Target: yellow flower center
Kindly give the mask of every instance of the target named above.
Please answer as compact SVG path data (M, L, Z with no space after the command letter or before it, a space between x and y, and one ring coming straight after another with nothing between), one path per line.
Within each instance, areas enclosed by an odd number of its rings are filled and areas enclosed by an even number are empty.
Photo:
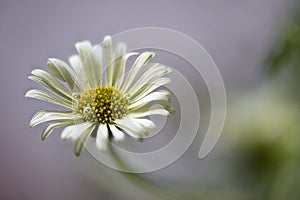
M119 91L115 88L111 86L98 86L98 87L87 90L83 92L81 96L76 95L78 100L76 112L81 113L84 117L85 121L93 122L97 122L103 124L114 124L114 120L123 118L128 112L127 106L128 108L129 99L126 97Z

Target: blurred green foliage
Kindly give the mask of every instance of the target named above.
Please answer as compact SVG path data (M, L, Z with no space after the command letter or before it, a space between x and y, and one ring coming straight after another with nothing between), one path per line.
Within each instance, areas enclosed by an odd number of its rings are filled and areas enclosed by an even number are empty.
M235 104L231 109L238 111L231 116L228 132L230 132L231 144L237 154L235 166L237 177L243 177L242 183L253 189L249 193L250 199L261 199L280 200L285 199L296 200L300 199L300 122L300 92L300 26L299 13L297 12L295 16L284 28L272 47L264 65L268 75L274 79L269 81L267 88L260 88L258 93L254 92L243 100L239 99L243 106L237 107ZM252 109L245 109L248 105Z
M282 70L287 67L291 68L295 73L296 77L300 77L300 23L296 22L291 22L285 29L282 34L278 42L277 40L274 46L273 46L269 56L267 59L268 72L273 75L278 73Z
M299 195L298 190L291 190L292 187L286 187L286 191L282 189L282 185L291 185L300 187L299 180L297 184L294 179L287 179L288 176L300 174L300 167L298 161L300 158L299 154L300 150L300 125L299 121L300 115L299 102L289 98L286 91L278 86L282 84L279 80L275 80L257 90L249 91L245 94L238 93L236 100L229 105L228 121L224 133L228 145L234 153L234 162L232 166L233 173L238 184L235 188L242 191L251 199L268 199L272 200L277 199L298 199Z

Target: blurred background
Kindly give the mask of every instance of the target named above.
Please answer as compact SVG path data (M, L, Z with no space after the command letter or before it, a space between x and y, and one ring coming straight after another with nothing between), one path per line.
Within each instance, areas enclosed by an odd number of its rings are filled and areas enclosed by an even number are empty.
M186 1L136 1L98 1L94 0L84 1L69 0L55 1L32 1L0 0L0 88L1 92L0 187L0 199L93 199L192 199L265 200L300 199L300 140L300 97L299 93L300 77L300 29L299 2L290 0L262 0L240 1L236 0ZM28 123L32 115L40 109L49 108L49 104L24 98L25 91L37 86L26 78L34 68L46 69L46 58L55 57L67 61L68 57L75 53L74 42L88 39L97 45L106 34L113 35L129 29L149 26L169 28L186 34L196 40L209 52L222 74L226 89L228 101L226 123L221 137L213 151L205 159L199 160L197 155L210 118L210 104L209 95L202 79L194 73L191 66L183 60L162 51L157 51L156 61L172 66L184 74L190 81L199 99L202 117L198 135L193 144L178 161L162 170L138 176L152 185L131 184L124 175L108 168L98 162L85 151L79 159L73 156L73 143L60 141L59 131L55 131L45 142L41 142L40 135L43 125L30 130ZM162 135L157 141L160 146L170 141L172 135ZM168 126L177 128L178 113L172 117ZM139 143L136 148L143 149L143 143Z

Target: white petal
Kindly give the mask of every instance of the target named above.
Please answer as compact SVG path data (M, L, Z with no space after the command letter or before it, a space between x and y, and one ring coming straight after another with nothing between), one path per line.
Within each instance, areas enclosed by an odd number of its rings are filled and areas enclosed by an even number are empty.
M43 91L35 89L28 91L25 95L25 97L33 98L48 102L54 104L62 106L66 108L73 109L73 107L71 103L70 102L66 102L47 93Z
M106 75L106 85L110 86L112 84L113 68L114 67L109 67L113 59L114 59L112 54L112 41L111 36L105 36L103 40L103 48L104 58L106 69L105 67Z
M37 112L32 118L29 124L31 128L39 124L50 121L59 120L73 120L77 121L82 119L82 116L76 115L70 111L59 111L48 110L44 110Z
M126 92L132 94L133 94L145 85L150 83L165 75L170 72L171 72L171 70L163 65L159 64L160 63L156 63L154 64L150 64L150 66L147 66L147 68L139 77L136 82L129 86L128 90L124 92Z
M152 129L152 130L156 128L156 125L153 123L154 122L148 119L130 118L133 120L131 121L133 121L148 129Z
M166 90L163 90L159 91L153 92L148 95L145 97L139 100L134 102L127 107L131 110L134 110L143 106L153 101L160 100L169 101L169 98L170 92Z
M82 64L80 57L77 55L73 55L69 57L69 62L72 67L77 74L80 73L84 72L83 71Z
M109 125L111 131L113 135L113 138L118 142L120 142L124 140L124 133L117 128L113 125Z
M76 81L76 76L77 76L73 69L67 64L63 61L55 58L49 58L47 64L48 68L52 73L54 75L61 80L67 83L71 89L72 90L76 89L78 92L78 84Z
M47 65L49 70L52 74L53 75L57 78L65 82L66 82L66 81L65 77L64 77L56 66L55 64L54 64L48 59ZM52 59L51 57L50 59ZM53 59L55 59L54 57Z
M127 47L125 43L121 42L119 44L118 42L117 48L116 46L115 53L117 58L124 55L126 52Z
M35 76L29 76L28 78L34 81L42 86L52 92L56 95L58 95L63 98L67 100L72 101L72 96L69 90L67 89L60 83L51 75L47 72L43 70L39 69L36 69L32 71L32 74Z
M122 58L123 56L126 52L126 45L123 43L119 43L116 48L112 53L111 51L110 60L110 61L108 65L106 65L107 78L108 78L107 84L110 85L115 86L117 80L119 76L121 76L123 72L122 70L123 70L121 66L122 62ZM108 46L111 45L111 38L109 37L107 44Z
M94 46L92 53L93 53L93 58L95 62L97 67L96 67L95 71L97 80L97 85L102 85L102 70L103 62L102 58L103 56L102 47L99 45L95 46Z
M155 108L153 107L149 107L151 108L147 108L139 109L129 113L127 116L130 117L136 118L148 116L153 115L157 115L168 116L170 114L166 109L159 107Z
M89 83L91 87L95 87L98 83L98 80L96 76L96 68L98 67L93 57L92 48L92 46L90 42L88 41L83 41L75 44L76 48L81 59L82 65L83 63L83 68Z
M117 126L118 126L126 131L131 137L138 138L142 138L146 132L145 128L143 127L139 124L135 122L130 118L129 117L125 117L125 118L117 120L116 119Z
M171 79L166 77L162 77L164 78L157 79L157 80L153 82L148 84L149 85L145 85L145 87L141 88L133 93L129 93L133 95L130 97L135 97L131 100L134 102L135 102L143 98L147 95L152 92L159 87L169 83L171 82Z
M127 91L127 90L130 85L141 68L154 56L154 52L143 52L136 60L133 65L129 72L125 81L121 88L121 91Z
M96 142L96 146L99 150L104 151L106 151L107 147L108 135L108 130L106 125L104 125L100 124L97 131Z
M121 61L119 66L119 70L118 77L115 82L115 84L116 88L120 89L124 80L124 77L126 69L126 65L127 61L131 56L137 55L139 54L135 52L132 52L128 53L121 57Z
M44 141L53 131L56 128L63 127L61 126L66 126L74 124L74 121L72 120L70 121L62 121L50 123L46 126L41 135L41 139Z
M83 66L80 57L77 55L73 55L69 57L69 62L72 67L74 70L76 74L75 80L79 83L81 88L84 89L88 88L87 85L89 84L83 68Z
M82 133L91 125L91 123L85 122L84 123L76 124L69 126L65 128L64 129L61 134L61 139L64 140L68 139L77 140Z
M76 156L80 156L80 154L82 150L84 145L96 126L95 124L90 123L88 127L81 133L83 134L80 134L79 138L76 140L75 145L74 151Z
M106 75L107 81L106 79L106 84L110 86L114 86L119 73L119 69L121 60L121 57L117 58L114 52L113 54L112 52L111 57L111 61L109 65L107 66L106 67Z

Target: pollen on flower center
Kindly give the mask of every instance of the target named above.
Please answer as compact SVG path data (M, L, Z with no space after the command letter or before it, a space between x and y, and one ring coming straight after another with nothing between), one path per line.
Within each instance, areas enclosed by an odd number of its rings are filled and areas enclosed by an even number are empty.
M128 106L129 100L119 91L115 88L110 86L98 86L98 87L87 90L83 92L81 96L77 96L78 100L76 112L81 113L86 121L93 122L98 122L104 124L114 124L114 120L123 118L127 114L128 110Z

